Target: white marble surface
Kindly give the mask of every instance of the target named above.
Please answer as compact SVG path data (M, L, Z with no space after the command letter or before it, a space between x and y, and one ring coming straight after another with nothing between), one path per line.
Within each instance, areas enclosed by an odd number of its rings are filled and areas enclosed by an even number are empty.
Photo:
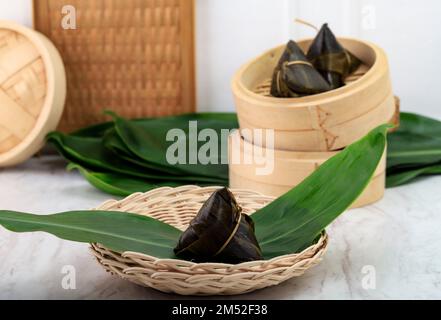
M339 218L328 230L330 237L329 249L322 263L299 278L288 281L278 286L238 297L245 299L441 299L441 257L440 253L441 239L441 177L431 177L403 187L387 190L385 197L381 202L365 208L349 211ZM64 241L44 233L14 234L0 227L0 299L156 299L175 299L179 297L136 286L104 272L88 251L88 245ZM20 167L0 170L0 208L44 214L77 209L87 209L97 205L110 197L90 187L77 173L67 173L64 168L65 163L56 157L35 158ZM70 264L76 268L76 290L66 290L62 288L62 267ZM375 269L376 289L364 289L362 268L367 265Z

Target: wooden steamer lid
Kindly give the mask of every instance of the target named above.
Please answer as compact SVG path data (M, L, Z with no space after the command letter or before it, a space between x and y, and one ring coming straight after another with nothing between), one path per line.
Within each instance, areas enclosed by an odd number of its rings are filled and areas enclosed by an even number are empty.
M44 143L46 134L56 128L61 117L63 111L66 94L66 76L62 60L58 52L51 42L43 35L29 28L10 22L0 21L0 167L16 165L26 160L40 150Z

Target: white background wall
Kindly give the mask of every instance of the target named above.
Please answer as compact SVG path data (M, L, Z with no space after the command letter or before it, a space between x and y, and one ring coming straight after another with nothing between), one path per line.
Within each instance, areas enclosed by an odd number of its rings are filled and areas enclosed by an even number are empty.
M199 110L218 110L233 111L234 107L230 89L230 80L234 72L240 65L267 49L287 41L290 37L294 39L314 35L313 31L305 27L292 23L296 16L320 26L324 22L329 22L336 35L360 37L375 42L385 49L389 57L392 72L394 92L401 97L403 109L441 118L441 17L441 1L437 0L307 0L196 0L197 6L196 30L197 40L197 72L198 106ZM13 20L31 26L31 0L0 0L0 19Z
M441 118L441 1L435 0L287 0L198 0L197 26L198 82L198 99L199 108L205 110L221 109L230 111L234 108L229 87L230 77L238 67L267 48L286 42L290 37L294 39L315 36L313 30L293 22L296 17L309 21L318 26L325 22L329 22L336 35L360 37L374 42L384 48L389 57L395 93L401 97L403 109Z

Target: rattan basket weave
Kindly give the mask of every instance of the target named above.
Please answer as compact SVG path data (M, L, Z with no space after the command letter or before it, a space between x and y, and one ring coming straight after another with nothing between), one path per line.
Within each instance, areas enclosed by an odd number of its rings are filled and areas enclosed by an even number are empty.
M300 253L281 256L270 260L249 262L235 265L212 263L195 263L174 259L160 259L143 254L132 252L126 252L122 254L112 251L99 244L92 244L91 249L100 264L107 270L125 279L140 285L153 288L168 293L176 293L182 295L236 295L275 285L294 277L300 276L308 269L319 263L326 250L328 239L325 233L318 242ZM112 200L104 203L96 209L129 212L150 216L184 230L206 200L219 187L208 187L185 186L176 188L161 188L145 193L136 193L121 201ZM274 199L252 191L238 190L231 190L246 214L251 214Z

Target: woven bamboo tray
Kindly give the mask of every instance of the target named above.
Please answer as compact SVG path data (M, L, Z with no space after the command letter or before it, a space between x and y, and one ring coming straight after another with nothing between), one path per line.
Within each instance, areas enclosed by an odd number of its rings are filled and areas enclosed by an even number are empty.
M232 81L232 88L241 129L247 128L251 129L270 128L275 129L275 148L280 150L301 151L329 151L338 150L345 147L361 138L374 128L391 120L395 113L395 102L392 89L387 58L383 50L374 44L355 39L339 38L341 44L363 61L364 75L353 79L345 86L325 93L297 98L277 98L267 96L261 92L267 90L274 69L285 46L281 46L270 50L242 67L235 75ZM304 50L308 48L312 40L298 41L299 46ZM265 146L264 141L254 140L253 143Z
M229 137L229 182L231 188L247 189L254 190L263 194L276 197L280 196L299 184L310 175L322 164L327 160L339 152L299 152L278 150L274 150L274 157L273 170L267 175L257 175L256 170L262 167L266 157L270 154L270 150L259 147L255 151L255 146L241 137L238 130ZM379 164L370 183L364 191L351 207L353 208L362 207L380 200L384 196L385 186L386 159L385 154ZM240 163L235 163L233 155L239 155L241 160ZM251 159L250 163L245 163L244 158Z
M194 4L192 0L34 0L34 27L50 38L61 53L67 71L68 93L65 111L59 128L63 131L71 131L91 124L109 120L103 114L103 110L110 109L127 118L142 117L156 117L195 111L194 38ZM62 10L67 5L76 9L76 29L63 29L62 24L63 15Z
M92 244L91 249L100 264L108 271L134 283L169 293L176 293L182 295L236 295L267 287L276 285L291 278L300 276L308 269L318 264L325 253L328 241L328 237L325 233L318 242L300 253L286 255L269 260L248 262L235 265L215 263L202 263L198 264L186 261L174 259L160 259L143 254L132 252L116 253L98 244ZM208 187L185 186L176 188L161 188L145 193L136 193L121 201L111 200L104 203L95 209L128 212L150 216L184 230L206 200L218 187ZM250 214L275 199L252 191L232 190L244 213Z
M0 167L16 165L26 160L35 154L43 146L46 134L56 128L62 114L66 95L66 75L60 55L50 41L41 34L33 30L15 23L0 20Z

